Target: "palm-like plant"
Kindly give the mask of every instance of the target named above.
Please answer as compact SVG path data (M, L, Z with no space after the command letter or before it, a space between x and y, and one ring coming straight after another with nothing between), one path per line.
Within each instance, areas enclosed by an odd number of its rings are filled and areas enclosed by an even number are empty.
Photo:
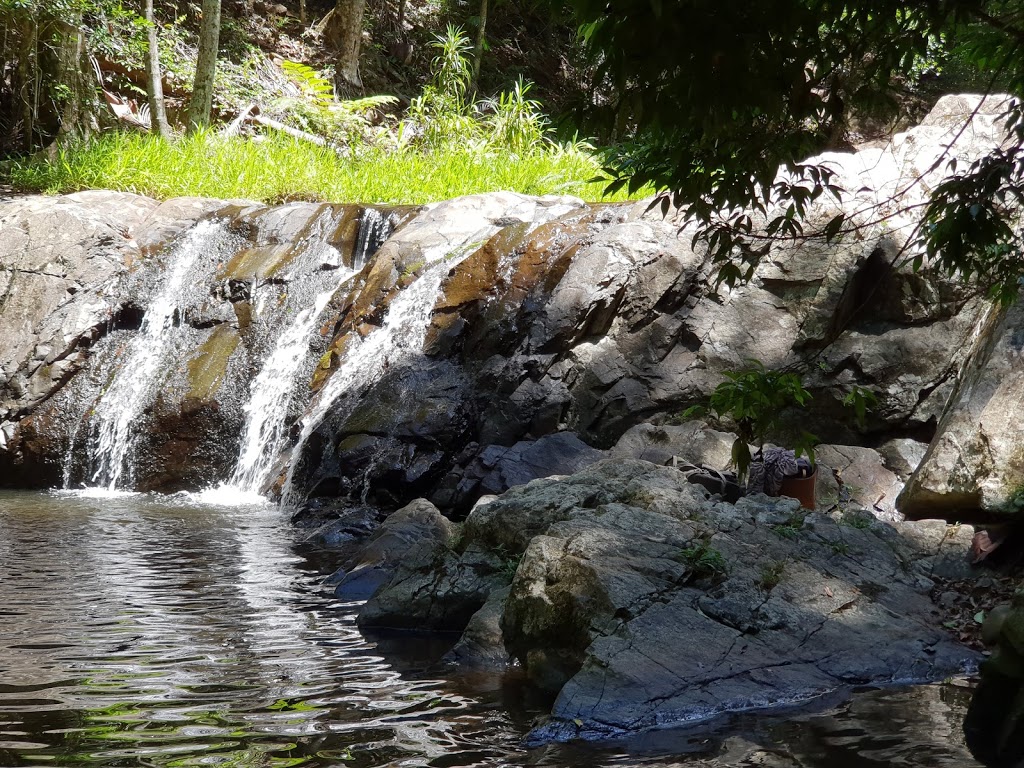
M736 467L741 483L745 483L753 457L749 446L754 443L761 452L769 435L778 428L782 413L789 406L803 407L810 400L811 394L803 387L800 377L794 373L768 369L758 360L748 360L748 366L742 370L725 372L727 380L718 385L711 396L707 407L718 419L727 418L735 424L738 436L732 447L732 460ZM806 454L813 460L813 445L817 438L804 431L794 448L797 454ZM699 406L687 410L686 415L691 415L706 409Z

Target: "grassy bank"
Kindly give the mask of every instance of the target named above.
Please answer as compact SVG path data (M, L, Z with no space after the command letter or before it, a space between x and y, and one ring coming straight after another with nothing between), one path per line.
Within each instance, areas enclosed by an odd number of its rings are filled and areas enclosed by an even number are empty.
M481 192L511 190L527 194L570 194L589 200L626 200L625 193L603 198L604 183L592 181L600 171L595 157L578 148L550 148L518 155L509 151L453 148L429 152L362 147L354 157L288 137L275 135L256 140L240 137L226 138L211 134L199 134L172 142L139 133L109 133L94 140L65 147L54 160L32 160L13 162L8 172L10 184L21 190L54 193L103 188L133 192L161 199L177 196L243 198L264 201L303 199L342 202L421 203Z

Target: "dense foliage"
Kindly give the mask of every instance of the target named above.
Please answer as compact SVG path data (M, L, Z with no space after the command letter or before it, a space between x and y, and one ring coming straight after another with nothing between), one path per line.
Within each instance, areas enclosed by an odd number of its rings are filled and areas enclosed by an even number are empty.
M373 124L371 112L396 100L381 96L339 102L328 81L308 66L284 61L283 70L298 83L300 93L277 104L293 125L303 128L298 136L277 130L251 138L208 130L170 142L135 132L112 132L89 140L68 142L55 156L13 161L9 176L20 187L54 192L96 188L122 189L161 198L184 195L271 200L305 199L347 202L420 203L509 188L527 194L570 194L595 199L605 196L605 183L595 180L600 168L591 148L581 142L557 142L551 137L538 103L526 97L530 86L518 80L511 91L477 103L470 98L466 37L454 27L434 41L435 56L430 81L400 122ZM626 197L622 191L611 199Z

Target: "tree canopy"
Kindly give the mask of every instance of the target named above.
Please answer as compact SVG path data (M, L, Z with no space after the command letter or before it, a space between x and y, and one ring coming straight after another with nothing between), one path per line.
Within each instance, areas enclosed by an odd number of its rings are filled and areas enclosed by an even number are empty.
M913 0L899 4L875 0L769 0L754 3L735 0L571 0L595 68L592 115L600 125L631 125L633 138L609 159L614 184L636 187L649 183L670 193L665 199L685 208L724 267L719 277L729 284L749 275L766 249L747 240L750 218L738 212L722 220L719 212L751 208L764 213L780 202L787 204L768 226L770 232L796 236L809 201L835 190L827 168L803 163L806 157L840 143L852 112L883 110L937 49L955 52L959 65L975 69L985 90L999 89L1019 96L1024 90L1024 3L1005 0ZM1006 118L1010 144L967 168L962 168L933 194L916 248L946 271L974 279L995 295L1007 300L1015 296L1022 269L1016 212L1024 169L1024 124L1019 106L1008 104ZM844 223L840 215L824 229L827 239L840 234ZM780 165L788 167L793 183L780 183L776 177Z

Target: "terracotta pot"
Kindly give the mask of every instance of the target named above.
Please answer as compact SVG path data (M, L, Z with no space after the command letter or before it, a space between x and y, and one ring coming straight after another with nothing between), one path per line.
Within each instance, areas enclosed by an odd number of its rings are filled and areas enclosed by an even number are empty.
M779 495L797 499L805 509L812 510L816 509L816 489L817 467L814 467L811 475L807 477L786 477L782 479Z

